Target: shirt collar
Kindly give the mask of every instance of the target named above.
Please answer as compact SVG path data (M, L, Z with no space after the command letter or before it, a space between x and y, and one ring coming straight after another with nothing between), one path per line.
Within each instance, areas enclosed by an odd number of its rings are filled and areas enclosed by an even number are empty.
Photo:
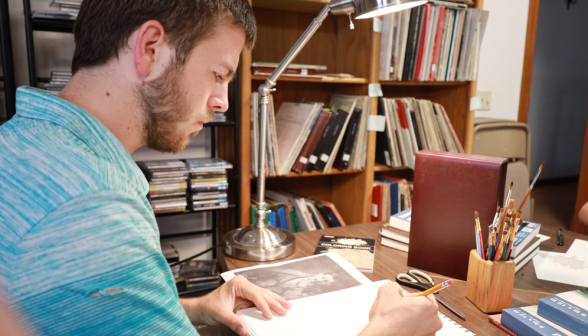
M16 108L18 116L34 119L44 120L61 126L74 134L100 157L119 167L126 176L134 182L139 193L146 194L148 190L148 185L143 175L130 154L116 136L103 124L90 113L76 105L40 89L24 86L17 89L16 98Z

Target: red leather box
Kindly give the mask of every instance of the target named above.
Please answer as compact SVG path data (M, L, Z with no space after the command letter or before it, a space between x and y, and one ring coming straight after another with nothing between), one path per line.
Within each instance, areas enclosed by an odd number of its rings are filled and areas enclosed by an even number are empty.
M488 240L488 227L493 221L497 206L497 202L502 206L508 159L476 155L422 150L416 154L413 201L408 258L408 265L414 267L459 279L466 280L470 250L476 249L474 212L478 211L485 243Z

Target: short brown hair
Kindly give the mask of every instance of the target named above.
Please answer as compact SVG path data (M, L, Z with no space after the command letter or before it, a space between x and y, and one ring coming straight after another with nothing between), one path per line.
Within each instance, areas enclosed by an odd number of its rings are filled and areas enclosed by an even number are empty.
M183 65L191 52L198 42L212 35L215 31L215 26L223 20L227 20L236 26L242 28L246 35L246 47L252 49L256 39L256 22L251 6L247 0L84 0L74 26L75 49L72 64L72 72L76 73L80 68L90 68L106 64L112 57L118 57L118 51L124 48L130 35L148 20L157 20L164 28L168 42L175 51L177 64Z

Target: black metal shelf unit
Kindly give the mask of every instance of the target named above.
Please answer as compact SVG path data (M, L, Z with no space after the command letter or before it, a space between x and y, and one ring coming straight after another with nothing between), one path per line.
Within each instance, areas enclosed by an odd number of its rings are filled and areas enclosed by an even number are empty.
M16 88L14 72L13 54L12 47L10 27L8 1L1 0L0 3L0 44L2 56L3 75L1 79L4 83L4 87L6 108L6 121L16 114L15 105L15 100ZM4 122L0 119L0 125Z
M45 82L49 79L37 77L34 44L34 31L42 31L68 33L73 33L74 21L66 20L40 19L32 19L32 12L30 0L23 0L23 5L25 20L25 28L30 87L37 87L38 82ZM214 157L217 153L217 127L235 127L235 157L232 163L234 168L234 173L229 182L229 186L234 192L234 198L235 204L231 204L228 208L236 208L236 214L240 213L240 200L238 196L240 193L239 173L240 157L238 141L239 137L238 135L239 129L235 121L228 121L224 122L209 122L204 125L211 128L211 152ZM213 245L216 244L217 233L216 216L217 211L221 211L226 209L216 209L212 210L204 210L212 212L212 220L213 226L211 230L187 232L163 237L162 238L212 233L213 237ZM233 83L234 93L234 99L233 103L234 119L239 121L239 104L238 99L239 95L238 86L238 78ZM239 221L241 216L235 216L235 228L240 227ZM1 1L3 8L7 1ZM167 214L155 216L164 218ZM168 215L178 215L178 213L172 213ZM186 212L186 214L191 213L195 212ZM4 23L4 17L1 22ZM4 47L4 38L2 41ZM216 249L214 253L216 258Z

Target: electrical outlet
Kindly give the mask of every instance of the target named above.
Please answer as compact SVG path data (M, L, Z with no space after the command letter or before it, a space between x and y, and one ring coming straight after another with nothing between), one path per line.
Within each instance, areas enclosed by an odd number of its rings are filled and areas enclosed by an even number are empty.
M491 106L491 100L492 92L490 91L478 91L477 96L481 98L481 107L477 110L490 110Z

